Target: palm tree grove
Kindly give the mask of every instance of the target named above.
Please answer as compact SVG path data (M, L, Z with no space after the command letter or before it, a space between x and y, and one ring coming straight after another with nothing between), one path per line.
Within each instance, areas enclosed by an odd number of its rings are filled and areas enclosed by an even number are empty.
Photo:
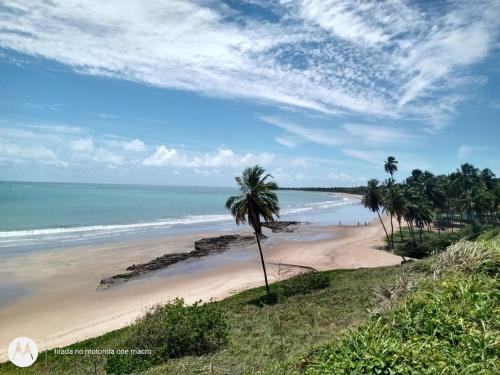
M419 258L429 255L432 250L429 241L436 240L435 235L436 231L442 246L451 242L453 238L472 237L498 224L497 210L500 203L500 181L490 169L486 168L481 170L468 163L463 164L455 171L445 175L435 175L431 172L415 169L401 182L396 182L394 176L398 169L398 162L395 157L389 156L384 164L384 170L390 175L382 184L376 179L369 180L362 200L364 206L377 213L386 235L387 246L405 259L405 256ZM381 210L390 217L388 229L380 214Z

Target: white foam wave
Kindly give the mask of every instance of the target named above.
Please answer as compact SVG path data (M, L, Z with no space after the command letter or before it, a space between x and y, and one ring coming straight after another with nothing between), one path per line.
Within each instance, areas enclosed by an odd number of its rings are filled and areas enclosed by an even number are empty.
M92 235L88 232L97 233L109 232L114 233L120 231L126 231L144 228L144 229L149 228L161 227L166 228L176 225L185 225L230 220L232 216L226 215L191 215L183 218L161 220L150 222L123 224L84 226L82 227L68 227L40 229L13 231L6 231L0 232L0 239L16 238L30 236L45 236L65 234L78 234L79 236Z
M301 212L313 210L313 208L311 207L298 207L300 208L288 209L283 211L282 214L286 215L288 214L292 214Z
M293 214L308 211L320 209L330 209L336 207L341 206L358 203L358 201L354 199L351 199L343 197L342 199L324 201L311 203L307 203L302 206L299 206L295 208L287 209L282 211L282 214L286 215L287 214Z

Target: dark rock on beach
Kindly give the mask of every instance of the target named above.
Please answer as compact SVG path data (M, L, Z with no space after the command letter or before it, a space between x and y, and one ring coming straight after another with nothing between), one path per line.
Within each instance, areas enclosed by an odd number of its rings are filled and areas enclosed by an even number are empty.
M200 258L206 256L224 252L232 246L237 246L241 247L248 246L255 243L255 237L251 235L242 236L238 235L221 235L223 236L204 238L194 243L195 250L183 253L168 253L154 259L146 263L140 264L134 264L126 269L128 272L115 275L101 280L99 287L104 288L119 284L128 280L140 277L147 273L167 267L173 264L193 258Z
M256 243L254 235L223 235L221 236L204 238L195 242L194 247L195 249L189 252L177 253L168 253L154 259L146 263L132 265L127 268L125 273L117 274L108 278L105 278L100 281L99 288L105 288L120 284L126 281L140 277L157 270L165 268L173 264L195 258L199 258L227 251L231 247L244 247ZM272 232L292 232L300 226L300 222L294 221L280 221L278 222L261 224L265 227L272 230ZM266 238L266 235L261 235L262 240Z
M272 230L272 232L276 233L279 232L293 232L298 228L301 223L297 221L275 221L277 222L263 223L262 226Z

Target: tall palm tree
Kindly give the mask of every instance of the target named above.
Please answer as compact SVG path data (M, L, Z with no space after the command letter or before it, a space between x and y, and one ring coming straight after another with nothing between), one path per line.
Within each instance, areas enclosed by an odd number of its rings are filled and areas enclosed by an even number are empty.
M404 214L406 207L406 202L405 197L401 189L397 184L392 186L388 187L383 199L383 204L384 210L390 214L391 220L391 244L394 249L394 238L393 217L396 217L399 225L401 240L403 240L402 233L401 224L401 220Z
M470 163L463 163L457 171L457 177L456 182L462 190L469 190L478 182L479 178L479 170Z
M495 180L496 176L495 175L489 168L484 168L480 173L480 177L483 182L488 190L493 190L493 189L495 185Z
M370 209L372 212L376 212L382 225L385 232L388 244L390 244L389 236L387 230L383 221L380 214L380 208L382 205L382 197L381 190L379 185L379 181L376 179L370 179L367 184L367 188L365 194L363 195L362 202L365 207Z
M432 207L430 203L426 198L422 196L420 201L416 207L416 213L415 220L416 224L419 229L419 235L421 244L423 242L422 233L424 226L432 223L433 217Z
M393 249L394 249L393 236L394 229L393 222L393 217L395 213L391 206L391 200L390 196L392 191L391 186L385 186L382 203L384 212L390 215L391 232L389 246Z
M264 259L260 242L260 237L262 233L261 217L267 223L274 222L274 216L279 217L279 212L280 208L276 191L278 187L276 183L272 181L267 180L273 176L266 174L265 169L258 165L244 169L242 176L234 177L239 187L241 194L232 196L227 199L225 206L231 213L238 225L247 222L252 226L258 246L264 275L266 290L269 297L270 292Z
M409 230L413 240L413 243L416 244L415 233L414 235L413 224L417 217L418 213L417 213L421 198L418 193L418 190L413 187L409 185L406 185L403 191L404 197L405 195L406 205L405 210L403 216L408 225Z
M398 165L397 167L398 161L393 156L389 156L385 162L384 165L384 170L388 173L390 174L392 180L393 176L394 172L396 172L398 169Z

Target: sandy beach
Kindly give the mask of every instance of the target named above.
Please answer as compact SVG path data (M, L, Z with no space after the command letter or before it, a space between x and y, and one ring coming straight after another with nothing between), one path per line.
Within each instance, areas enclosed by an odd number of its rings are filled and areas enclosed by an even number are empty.
M40 351L69 344L119 328L131 323L151 305L168 301L176 297L183 297L187 303L199 300L219 299L245 289L263 284L263 278L256 245L230 250L222 254L180 263L147 277L104 290L96 290L101 279L123 271L131 264L145 262L168 252L191 251L195 241L203 237L214 236L222 233L198 233L161 239L134 241L45 252L24 257L17 257L0 265L1 282L17 283L30 292L25 296L0 306L0 360L5 360L8 343L15 337L26 336L33 338L39 345ZM273 233L265 231L269 238L262 242L270 279L275 280L299 270L296 266L309 267L320 270L385 266L399 264L401 257L376 249L383 244L384 231L377 220L366 226L333 226L303 225L296 233ZM237 233L249 234L251 230L241 226Z

